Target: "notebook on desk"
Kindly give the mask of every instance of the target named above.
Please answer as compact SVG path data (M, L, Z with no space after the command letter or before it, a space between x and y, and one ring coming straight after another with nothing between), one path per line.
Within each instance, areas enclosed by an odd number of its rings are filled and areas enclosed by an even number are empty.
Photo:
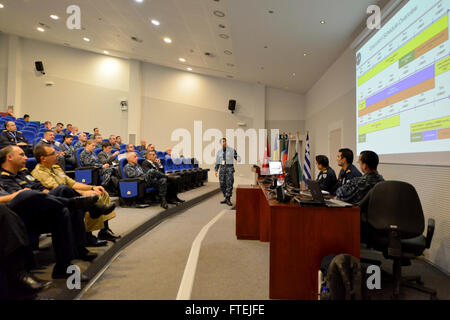
M307 182L311 193L312 199L306 199L296 198L295 201L303 206L318 206L335 207L339 208L344 207L352 207L353 205L349 203L343 201L331 199L326 199L325 200L319 185L317 181L309 180Z

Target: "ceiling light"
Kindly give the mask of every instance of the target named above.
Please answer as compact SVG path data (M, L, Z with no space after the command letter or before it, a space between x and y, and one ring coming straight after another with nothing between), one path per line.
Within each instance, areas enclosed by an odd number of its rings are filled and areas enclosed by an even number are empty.
M219 24L218 27L224 29L226 28L226 26L222 24Z
M232 52L228 50L225 50L224 53L228 55L232 55Z
M307 53L306 52L302 55L307 56Z
M321 24L325 24L326 23L325 20L321 20L320 22Z
M223 39L227 39L230 37L228 35L224 34L220 34L219 37Z
M296 73L293 73L292 76L295 77L296 75Z
M60 18L56 15L52 14L51 16L50 14L50 18L54 20L58 20Z
M267 11L271 14L273 14L275 12L272 10Z
M151 22L153 25L158 26L160 25L160 22L158 20L152 19Z
M105 50L102 52L107 55L109 55L109 51Z
M182 58L177 59L181 62L186 62L186 59Z
M225 16L225 15L222 11L216 10L212 13L216 16L218 17L222 17L221 18Z
M145 1L143 0L135 0L135 2L139 3L143 3Z
M169 44L173 42L172 41L170 38L166 37L162 40L165 40L163 41Z
M5 7L4 6L4 5L0 3L0 9Z
M87 42L90 42L91 40L89 38L85 37L82 39Z
M189 67L187 69L188 71L192 71L193 69Z
M44 28L40 27L39 27L36 29L40 32L44 32L46 30Z
M234 64L230 63L227 63L227 66L232 67L234 67Z

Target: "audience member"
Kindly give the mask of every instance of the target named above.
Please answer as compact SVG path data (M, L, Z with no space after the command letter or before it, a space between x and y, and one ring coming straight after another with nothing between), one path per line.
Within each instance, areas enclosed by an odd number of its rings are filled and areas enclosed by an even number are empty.
M14 113L13 112L13 108L12 107L8 107L6 113L10 116L15 117Z
M115 195L119 193L119 181L120 177L118 169L110 166L109 164L101 164L97 156L93 152L96 146L93 140L88 140L86 144L85 150L82 151L80 155L80 165L83 167L94 167L100 169L100 175L103 176L102 186L106 189L111 193Z
M72 136L76 136L80 134L78 131L79 131L78 127L73 127L73 128L70 133Z
M22 132L18 131L17 130L15 122L11 121L7 121L5 124L5 129L0 134L0 149L10 145L16 145L20 147L28 154L32 154L32 147L28 145L28 140L23 136Z
M63 169L64 171L66 168L65 163L65 156L64 152L62 152L59 146L59 144L56 144L55 139L55 134L52 130L48 130L44 132L44 136L43 137L36 145L37 146L42 145L46 145L50 146L54 148L57 154L58 163Z
M30 116L27 114L26 113L23 117L23 119L26 123L27 124L28 124L30 120Z
M75 150L73 146L72 145L73 140L73 136L68 133L66 133L65 137L64 135L64 140L62 144L60 144L60 150L64 153L65 163L66 165L69 164L74 168L76 167L76 161Z
M52 125L51 121L45 121L44 124L44 129L51 130L52 130Z
M84 133L80 133L78 137L79 137L78 141L74 144L74 149L75 151L80 148L84 148L86 144L87 140L87 135Z
M112 148L116 149L120 149L120 144L117 143L116 136L114 135L110 135L109 139L110 145L111 143Z
M64 130L64 124L59 122L58 122L54 130L53 130L55 134L60 134L64 135L63 128Z
M86 229L87 246L97 246L101 244L96 237L92 235L92 231L99 230L98 239L114 241L118 238L112 232L107 222L117 216L114 211L115 204L111 204L109 195L102 186L92 186L77 182L66 175L62 169L56 163L56 158L54 150L48 146L40 146L35 149L35 157L38 162L38 164L32 172L33 177L41 182L43 186L50 190L54 189L61 185L65 185L73 189L83 196L99 196L97 203L101 206L105 206L111 212L106 215L102 215L94 219L87 213L84 220Z
M166 175L156 170L151 170L144 172L143 168L138 164L138 160L137 156L135 152L127 153L127 159L128 163L124 166L124 171L126 178L141 178L145 182L145 186L148 188L152 187L157 189L161 200L161 205L164 209L168 209L168 201L166 200L167 190L167 179ZM170 203L174 204L173 202Z
M98 134L94 134L93 139L95 143L95 148L97 148L101 149L102 147L102 136Z
M134 152L135 152L135 149L133 144L128 144L126 147L126 151L127 153Z
M72 132L73 128L72 124L67 124L66 129L66 133L69 134Z
M119 136L116 137L116 142L120 145L124 144L122 142L122 138Z

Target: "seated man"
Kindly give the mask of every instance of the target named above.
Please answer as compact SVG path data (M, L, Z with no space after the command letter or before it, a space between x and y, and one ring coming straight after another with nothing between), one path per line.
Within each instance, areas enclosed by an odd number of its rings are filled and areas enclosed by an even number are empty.
M81 167L93 167L101 169L99 173L103 177L102 186L109 191L109 193L115 194L119 194L119 181L120 177L118 169L110 166L109 164L101 164L97 156L93 152L96 146L94 141L88 140L86 144L86 148L81 153L79 158Z
M114 135L110 135L109 139L110 145L111 143L112 148L120 150L120 144L118 144L116 140L116 136Z
M156 170L151 170L144 172L143 168L138 164L138 160L137 156L135 152L127 153L127 159L128 163L124 166L124 171L126 178L138 178L143 179L147 188L153 187L157 189L161 200L161 205L164 209L168 209L168 201L166 200L167 188L167 179L166 175ZM171 204L176 204L172 202Z
M111 153L112 151L112 146L110 142L102 142L102 151L98 154L98 158L99 162L103 165L105 164L109 164L111 166L115 166L119 165L119 164L116 158L119 155L120 151L116 151L115 153Z
M93 134L97 134L100 135L99 130L99 128L94 128L93 130Z
M67 124L66 129L66 133L69 134L72 132L73 128L72 124Z
M44 124L44 129L51 130L52 130L52 125L51 121L45 121Z
M87 135L84 133L80 133L79 135L79 139L74 145L74 151L75 151L80 148L84 148L88 139L87 140Z
M178 190L181 190L180 186L181 180L181 176L174 174L166 174L168 182L167 191L167 196L170 201L175 202L181 202L179 203L186 202L178 198L177 194ZM160 160L156 157L156 153L153 151L147 152L145 160L142 163L142 168L145 173L151 170L155 170L165 174L164 168L161 164Z
M320 171L316 180L319 184L321 190L324 190L328 192L331 192L335 185L336 185L337 181L336 175L334 171L330 166L329 168L329 162L328 158L324 155L319 155L317 156L316 157L316 165L317 167Z
M79 131L78 127L73 127L73 128L70 133L72 136L76 136L80 134L79 133L78 131Z
M33 277L30 271L33 267L33 254L29 244L29 236L26 228L21 218L5 204L1 203L0 208L0 272L4 273L8 281L6 285L7 292L7 296L2 296L0 291L0 300L6 298L17 298L10 293L17 292L18 297L26 296L30 294L34 294L42 290L51 286L52 282L42 282Z
M26 123L27 124L28 124L30 120L30 116L27 114L26 113L23 117L23 119Z
M60 149L64 154L65 160L65 164L69 164L74 168L76 167L76 163L75 150L73 146L72 145L73 140L73 136L69 134L64 135L64 139L63 143L60 145Z
M64 126L63 123L59 122L58 122L54 130L55 135L56 134L60 134L64 135L63 128L64 130Z
M126 151L127 153L134 152L135 152L135 149L133 144L128 144L126 147Z
M377 172L377 168L379 161L378 155L372 151L362 151L359 157L359 161L360 167L364 175L350 180L341 187L336 190L336 198L341 200L355 204L358 204L372 188L379 182L384 181L383 177Z
M43 137L36 145L36 147L41 145L45 145L50 146L56 150L57 154L58 163L65 171L65 156L64 152L62 152L59 146L59 143L56 143L55 138L55 134L52 130L48 130L44 132L44 136Z
M141 143L139 147L138 146L138 151L146 151L147 149L147 145L145 140L141 140Z
M87 196L99 196L98 204L103 205L109 208L112 207L111 213L107 215L103 215L93 220L88 212L85 217L85 224L87 235L87 246L98 245L96 237L92 235L92 231L99 230L98 239L105 240L114 241L120 237L115 236L109 227L108 221L116 217L116 213L114 212L115 204L111 204L109 195L102 186L92 186L77 182L66 175L62 169L56 163L56 153L50 146L38 146L35 150L35 157L38 164L32 172L33 177L41 182L43 186L50 190L54 189L61 185L65 185L75 190L82 195Z
M335 194L336 190L347 182L354 178L362 176L361 172L353 165L353 160L354 156L352 150L345 148L340 149L338 154L337 159L338 164L341 168L337 182L332 191L332 194Z
M102 147L102 136L98 134L94 134L93 139L95 143L95 148L97 148L101 149Z
M172 150L169 146L169 148L166 148L165 153L166 151L166 156L172 157Z
M123 144L122 139L120 136L117 136L116 138L116 142L120 145L119 146Z
M41 233L52 232L53 246L55 251L56 263L52 274L52 278L67 278L66 270L72 259L78 258L88 261L94 260L97 255L89 252L85 246L85 234L84 219L85 211L89 211L92 218L97 218L101 215L110 213L112 208L97 204L98 196L82 197L73 189L62 185L50 191L43 186L38 180L34 179L25 167L27 158L22 149L16 146L8 146L0 151L0 202L4 203L22 218L29 233Z
M28 140L23 136L22 132L18 131L17 130L15 122L11 121L7 121L5 124L5 130L2 131L0 135L0 149L10 145L16 145L22 148L28 155L32 154L32 146L30 146Z
M12 107L8 107L7 111L5 112L10 116L15 117L13 112L13 108Z

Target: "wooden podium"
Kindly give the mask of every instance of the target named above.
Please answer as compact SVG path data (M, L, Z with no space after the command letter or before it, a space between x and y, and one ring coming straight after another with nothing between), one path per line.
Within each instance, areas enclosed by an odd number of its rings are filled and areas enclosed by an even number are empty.
M310 207L301 207L295 203L282 204L270 198L268 188L259 181L257 186L238 186L237 190L236 213L236 235L238 239L270 241L270 279L269 298L274 299L295 299L316 300L318 296L318 273L322 258L330 254L348 253L358 258L360 257L360 211L358 207L344 208Z

